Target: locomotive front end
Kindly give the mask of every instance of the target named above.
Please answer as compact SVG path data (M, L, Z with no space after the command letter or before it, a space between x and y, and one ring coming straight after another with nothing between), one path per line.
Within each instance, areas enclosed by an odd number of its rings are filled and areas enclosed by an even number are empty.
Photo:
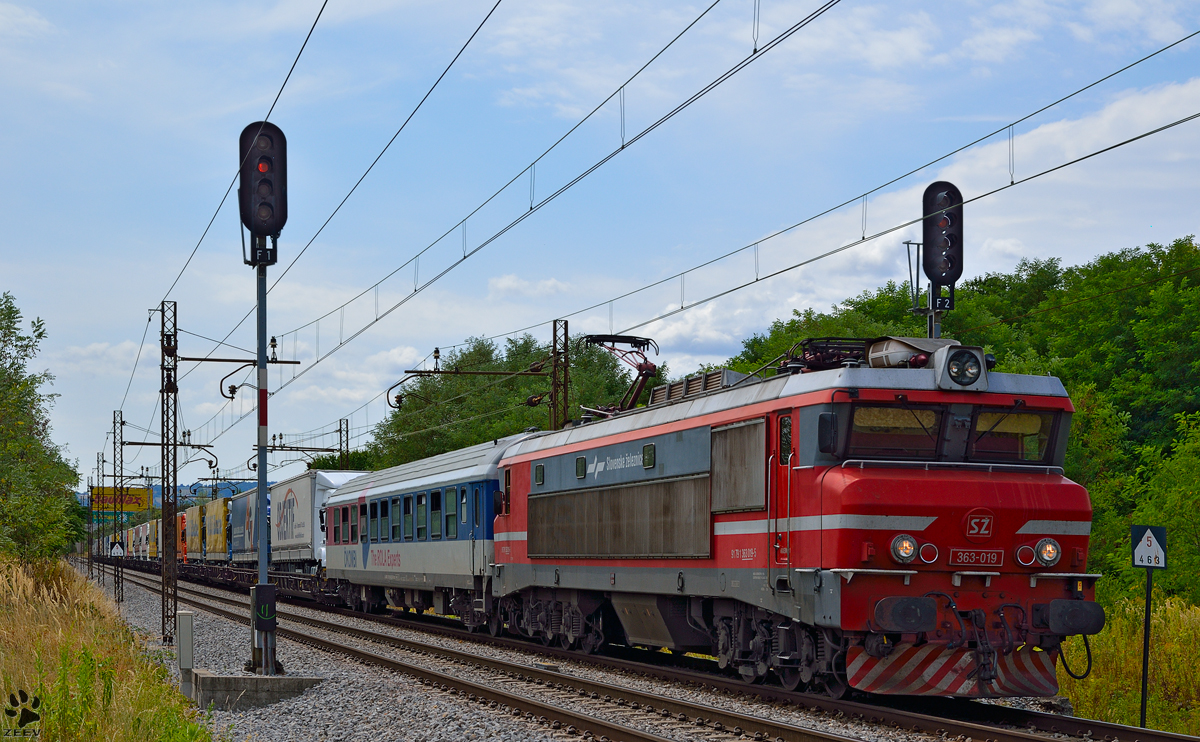
M1072 408L1056 379L986 373L982 350L950 346L939 350L925 373L934 377L934 389L858 389L837 415L848 422L840 444L840 463L825 470L819 482L823 520L821 555L822 568L839 576L840 626L845 635L845 678L849 687L880 694L972 696L1047 696L1057 693L1062 641L1068 636L1097 634L1104 626L1104 610L1093 601L1096 576L1085 571L1092 512L1086 490L1063 476L1062 463Z

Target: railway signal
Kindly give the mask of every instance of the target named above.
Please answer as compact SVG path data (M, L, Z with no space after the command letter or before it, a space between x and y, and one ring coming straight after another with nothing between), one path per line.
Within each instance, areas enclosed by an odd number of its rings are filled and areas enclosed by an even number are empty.
M927 187L923 196L923 270L933 286L935 302L934 309L952 309L954 283L961 277L963 270L963 210L961 193L957 187L947 181L937 181ZM948 306L940 306L943 300L940 294L940 287L952 287Z
M241 220L252 236L251 255L243 260L255 268L257 291L257 409L258 413L257 446L257 513L269 513L269 496L267 478L268 427L267 328L267 267L277 262L277 239L287 219L286 139L280 127L268 122L253 122L242 131L239 141L240 173L239 200ZM275 632L273 626L259 622L253 633L251 665L265 675L275 675ZM268 528L258 528L258 582L255 587L262 595L262 609L274 617L274 592L268 580Z
M287 149L286 138L279 127L269 122L256 122L247 126L241 133L239 142L240 176L238 195L241 221L253 238L248 263L253 266L274 264L277 258L275 241L287 221ZM272 242L268 249L266 240L269 236Z

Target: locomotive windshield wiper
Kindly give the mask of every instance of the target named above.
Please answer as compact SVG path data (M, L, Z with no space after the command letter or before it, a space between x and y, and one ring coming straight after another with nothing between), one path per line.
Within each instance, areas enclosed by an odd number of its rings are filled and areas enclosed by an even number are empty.
M997 420L985 431L978 436L974 442L977 445L981 439L993 431L1009 416L1025 405L1024 399L1016 399L1012 407L999 416Z
M907 395L901 394L897 394L895 399L900 403L901 407L910 413L929 439L936 441L935 434L927 428L918 415L916 410L908 406L907 399Z

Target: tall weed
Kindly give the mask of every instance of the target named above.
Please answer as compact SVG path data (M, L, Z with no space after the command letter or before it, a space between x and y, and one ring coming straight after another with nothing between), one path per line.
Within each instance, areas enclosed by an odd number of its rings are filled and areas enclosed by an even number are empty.
M1200 665L1197 661L1197 649L1200 645L1200 607L1190 605L1178 598L1168 598L1155 593L1152 612L1147 719L1147 727L1200 736ZM1061 692L1070 699L1078 716L1136 726L1139 720L1144 610L1144 601L1125 600L1108 609L1106 626L1100 634L1090 638L1093 657L1092 674L1084 680L1078 682L1060 671ZM1065 646L1072 670L1080 672L1085 668L1085 649L1080 638L1074 637Z
M166 742L211 742L212 736L198 713L176 689L164 668L147 657L140 639L120 620L113 602L62 560L28 564L0 561L0 700L22 690L40 699L40 739L69 742L96 742L112 740L162 740ZM0 714L0 730L15 722Z

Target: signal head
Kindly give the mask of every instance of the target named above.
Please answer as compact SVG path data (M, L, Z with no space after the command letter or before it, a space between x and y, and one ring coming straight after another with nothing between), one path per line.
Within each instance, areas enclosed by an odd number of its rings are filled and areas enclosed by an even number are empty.
M953 286L962 275L963 263L963 246L962 195L952 183L941 181L928 185L923 197L923 272L934 286Z
M269 122L254 122L241 132L239 147L240 176L239 195L240 214L243 224L254 237L261 238L278 236L287 221L287 140L279 127Z

